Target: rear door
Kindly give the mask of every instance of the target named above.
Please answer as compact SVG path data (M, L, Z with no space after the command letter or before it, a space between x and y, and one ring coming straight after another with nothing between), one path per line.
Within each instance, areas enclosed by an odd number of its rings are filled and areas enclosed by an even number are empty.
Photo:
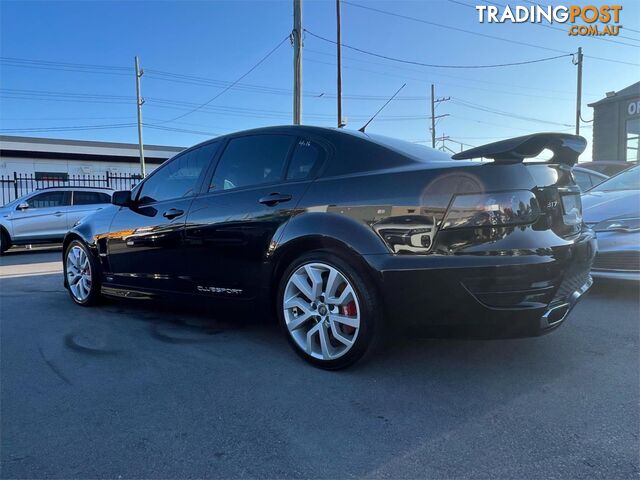
M111 202L111 196L107 193L98 191L82 190L72 190L72 205L67 208L67 226L69 229L73 227L77 221L94 212L103 208Z
M184 229L188 211L194 196L199 190L206 172L219 143L213 142L189 150L179 155L157 169L145 180L138 190L134 205L130 207L121 207L113 219L107 241L109 266L114 283L144 290L184 291L184 277L186 270L183 243Z
M260 289L261 271L268 249L278 230L295 212L296 206L312 180L326 154L325 148L311 140L283 134L261 134L238 137L230 139L219 160L206 192L195 198L187 220L185 247L192 291L208 296L227 298L254 298Z
M40 240L44 241L62 239L67 231L67 209L70 204L70 191L55 190L35 194L25 201L29 207L25 209L15 209L11 215L11 219L13 230L12 238L17 241Z

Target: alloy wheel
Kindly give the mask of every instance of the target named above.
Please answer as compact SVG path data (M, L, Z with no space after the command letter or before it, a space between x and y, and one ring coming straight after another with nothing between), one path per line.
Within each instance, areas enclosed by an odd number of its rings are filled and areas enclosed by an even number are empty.
M343 356L352 348L356 341L360 328L361 314L356 292L346 276L334 267L324 263L315 262L299 266L288 279L283 295L283 308L285 323L289 333L298 347L312 357L321 360L332 360Z
M86 301L89 296L91 291L92 279L91 265L87 253L79 246L75 245L67 252L66 265L67 279L70 290L73 296L77 301L82 302Z

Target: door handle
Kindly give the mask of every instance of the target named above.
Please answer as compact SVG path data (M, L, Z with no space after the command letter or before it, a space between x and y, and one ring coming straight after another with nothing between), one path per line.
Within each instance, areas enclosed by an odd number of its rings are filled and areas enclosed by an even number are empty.
M54 215L58 217L63 215L64 213L65 212L58 211L53 213L55 214Z
M163 216L168 219L172 219L180 216L184 214L184 211L179 209L171 208L171 209L163 213Z
M286 202L291 200L292 196L288 194L282 194L275 192L259 199L259 203L269 206L273 206L279 203Z

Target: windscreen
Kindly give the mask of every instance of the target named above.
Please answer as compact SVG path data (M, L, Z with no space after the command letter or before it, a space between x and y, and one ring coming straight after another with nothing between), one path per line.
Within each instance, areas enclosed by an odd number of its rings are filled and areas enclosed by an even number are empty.
M593 191L611 191L634 190L640 189L640 167L633 167L605 181L593 188Z

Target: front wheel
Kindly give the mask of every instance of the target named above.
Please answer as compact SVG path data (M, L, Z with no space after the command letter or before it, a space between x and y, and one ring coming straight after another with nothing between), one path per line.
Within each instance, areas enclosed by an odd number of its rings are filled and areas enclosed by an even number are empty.
M7 233L2 229L0 229L0 255L4 254L4 252L8 249L10 245L10 241Z
M285 272L280 283L278 299L278 313L281 324L295 351L303 358L314 365L326 369L340 369L355 363L376 346L382 324L382 309L371 280L340 257L327 252L313 252L296 259Z
M68 246L65 255L65 261L64 268L70 296L75 303L82 306L88 306L94 304L99 297L100 288L99 275L99 267L93 256L84 243L74 239Z

